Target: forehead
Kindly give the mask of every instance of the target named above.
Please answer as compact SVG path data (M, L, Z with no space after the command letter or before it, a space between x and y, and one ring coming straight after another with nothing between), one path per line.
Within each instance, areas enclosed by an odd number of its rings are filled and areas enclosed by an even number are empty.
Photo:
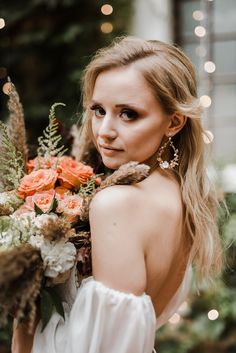
M150 104L155 101L157 103L156 99L152 90L145 79L140 71L133 66L125 66L127 67L116 68L105 71L99 74L96 80L93 92L92 100L101 102L100 101L112 99L113 100L131 103L140 102L146 102L146 104Z

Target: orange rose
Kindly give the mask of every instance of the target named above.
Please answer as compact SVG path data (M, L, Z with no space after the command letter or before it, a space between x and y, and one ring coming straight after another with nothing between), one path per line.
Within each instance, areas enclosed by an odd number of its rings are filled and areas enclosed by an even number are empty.
M63 215L66 217L69 222L73 222L77 221L81 211L82 198L78 195L68 195L70 196L65 196L64 199L58 200L58 203L57 212L63 212Z
M35 194L36 192L48 190L53 188L57 179L58 174L55 170L49 169L40 169L36 171L34 171L28 175L24 176L20 181L20 185L18 191L19 196L22 198Z
M37 192L32 196L27 196L25 205L29 207L27 208L32 208L33 211L34 209L34 204L36 204L44 213L48 212L52 203L53 199L55 195L55 190L51 189L51 190L39 192Z
M33 159L28 161L27 163L27 167L28 173L30 173L34 170L35 166L39 165L39 168L42 169L48 169L54 167L52 166L56 164L57 157L51 157L47 158L41 157L37 157Z
M87 166L80 162L75 161L70 157L66 157L66 156L60 158L57 170L59 174L58 178L60 181L61 185L69 189L75 188L79 188L80 184L82 183L82 184L86 183L87 179L93 175L94 175L93 170L90 166Z

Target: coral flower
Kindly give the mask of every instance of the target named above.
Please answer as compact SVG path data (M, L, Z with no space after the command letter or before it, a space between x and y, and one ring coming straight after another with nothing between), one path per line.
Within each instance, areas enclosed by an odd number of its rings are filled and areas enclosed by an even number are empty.
M81 211L82 198L78 195L68 195L70 196L65 196L64 199L59 200L59 203L57 208L57 212L63 212L63 214L69 222L73 222L77 221Z
M55 190L51 189L51 190L39 192L35 193L33 196L27 196L25 205L34 210L34 204L35 204L45 213L49 211L51 204L52 206L53 199L55 195Z
M38 169L40 170L34 171L28 175L24 176L20 181L20 185L18 189L18 193L21 198L25 198L32 195L36 193L36 192L48 190L53 188L57 179L58 175L58 174L55 170L49 169Z
M69 189L75 188L79 188L80 184L85 184L90 177L94 175L93 170L90 166L84 165L83 163L75 161L70 157L66 157L66 156L60 158L57 170L59 174L58 178L60 181L61 185Z
M55 157L51 157L47 158L39 156L33 159L28 161L27 163L27 167L28 173L30 173L34 170L35 166L38 166L38 168L43 169L47 169L52 168L55 164L56 166L56 160L59 158Z

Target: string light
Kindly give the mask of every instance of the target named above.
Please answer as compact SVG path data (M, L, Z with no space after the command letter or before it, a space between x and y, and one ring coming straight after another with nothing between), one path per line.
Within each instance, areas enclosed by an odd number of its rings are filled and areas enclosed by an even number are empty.
M101 8L101 10L102 14L106 15L110 15L113 11L113 7L109 4L104 4Z
M104 22L103 24L102 22L101 29L102 32L107 34L112 32L113 31L113 27L112 23L108 22Z
M215 63L211 61L206 61L208 62L205 62L204 66L204 70L209 73L213 73L215 71L216 67Z
M209 130L205 130L203 134L203 139L205 144L209 144L213 142L214 138L214 137L213 133Z
M5 26L5 20L2 18L0 18L0 29L4 28Z
M201 26L196 26L194 30L195 34L199 37L204 37L206 35L206 31L205 27Z
M168 321L172 324L178 324L180 322L181 318L181 316L177 313L175 313Z
M208 313L208 316L209 320L213 320L211 321L218 319L219 315L219 312L217 310L213 309L214 310L210 310Z
M197 10L193 12L192 16L195 20L200 21L204 19L204 15L202 11L198 10Z
M209 97L211 96L206 95L202 95L200 98L200 102L203 107L206 108L210 107L212 102L211 98Z
M11 82L7 82L3 85L2 89L4 94L9 95L9 93L11 89Z

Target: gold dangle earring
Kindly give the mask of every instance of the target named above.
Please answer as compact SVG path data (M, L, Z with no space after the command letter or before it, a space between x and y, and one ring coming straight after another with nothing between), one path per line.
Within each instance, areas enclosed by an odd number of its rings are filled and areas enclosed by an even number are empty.
M176 149L173 143L172 138L170 135L168 139L164 144L164 145L160 147L157 158L157 161L162 169L172 169L179 164L178 161L179 158L178 153L178 149ZM173 150L174 154L174 158L172 160L168 161L162 159L162 155L168 144Z

